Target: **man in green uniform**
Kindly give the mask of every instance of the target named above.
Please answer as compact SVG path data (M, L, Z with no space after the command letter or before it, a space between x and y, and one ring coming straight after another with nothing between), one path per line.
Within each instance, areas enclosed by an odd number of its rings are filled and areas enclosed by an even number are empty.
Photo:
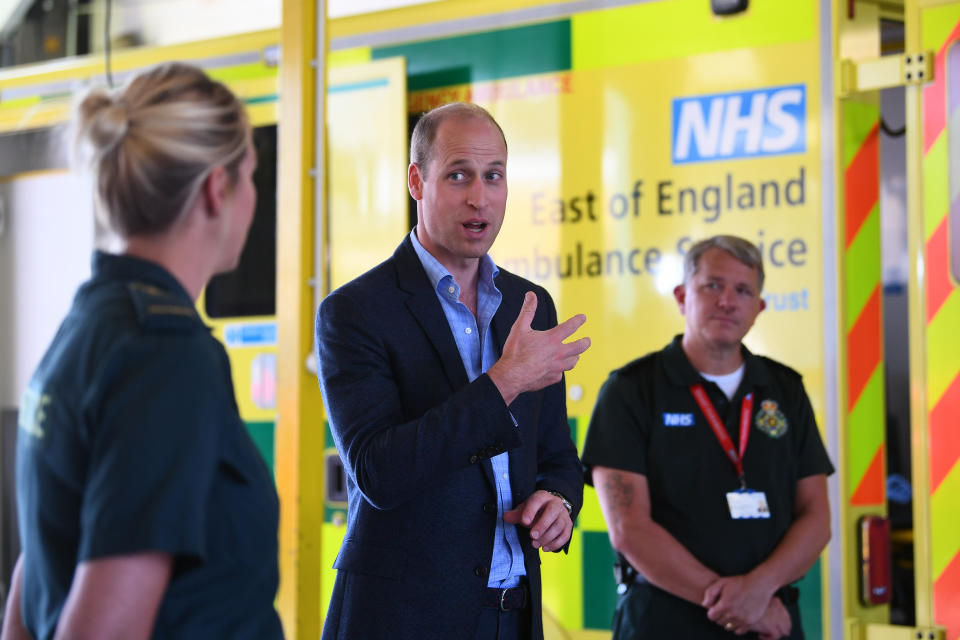
M696 243L685 256L684 282L673 291L686 323L686 332L660 351L642 357L613 372L600 391L582 455L588 482L596 488L613 546L620 556L621 590L614 622L614 638L731 638L740 633L752 638L803 638L793 584L813 565L830 537L826 476L834 471L823 446L800 375L788 367L748 351L741 342L764 305L761 295L764 277L761 254L751 243L733 236L718 236Z

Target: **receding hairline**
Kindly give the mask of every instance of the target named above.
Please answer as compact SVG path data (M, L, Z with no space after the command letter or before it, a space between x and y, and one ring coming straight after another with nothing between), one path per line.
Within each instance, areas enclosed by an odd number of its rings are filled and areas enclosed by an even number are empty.
M432 158L440 128L448 121L467 122L474 120L490 124L499 134L506 155L507 143L504 132L493 116L484 108L473 103L461 102L454 102L437 107L425 113L417 123L411 135L410 154L410 163L417 166L421 173L425 176Z

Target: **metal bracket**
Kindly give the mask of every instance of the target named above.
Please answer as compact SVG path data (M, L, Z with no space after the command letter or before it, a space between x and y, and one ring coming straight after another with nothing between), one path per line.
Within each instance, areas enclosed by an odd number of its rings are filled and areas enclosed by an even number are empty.
M859 637L863 640L946 640L946 632L945 628L937 626L932 627L918 626L913 627L871 623L860 626Z
M934 55L931 51L884 56L876 59L856 61L845 59L839 62L840 97L844 97L855 93L871 91L898 86L920 85L934 80Z

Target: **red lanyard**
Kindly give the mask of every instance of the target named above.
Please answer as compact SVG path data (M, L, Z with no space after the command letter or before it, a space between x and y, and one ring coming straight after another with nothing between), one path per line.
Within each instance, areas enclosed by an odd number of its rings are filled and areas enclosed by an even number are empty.
M741 485L741 489L746 489L743 459L749 438L753 401L752 393L747 394L742 401L740 421L739 444L739 454L702 385L697 383L689 388L691 392L711 427L724 452L734 465Z

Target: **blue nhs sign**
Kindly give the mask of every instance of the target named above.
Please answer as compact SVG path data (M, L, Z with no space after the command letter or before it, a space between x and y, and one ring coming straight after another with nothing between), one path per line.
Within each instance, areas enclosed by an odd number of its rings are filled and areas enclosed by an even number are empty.
M806 152L806 98L805 85L799 84L748 91L678 98L672 100L672 158L674 164L681 164Z

